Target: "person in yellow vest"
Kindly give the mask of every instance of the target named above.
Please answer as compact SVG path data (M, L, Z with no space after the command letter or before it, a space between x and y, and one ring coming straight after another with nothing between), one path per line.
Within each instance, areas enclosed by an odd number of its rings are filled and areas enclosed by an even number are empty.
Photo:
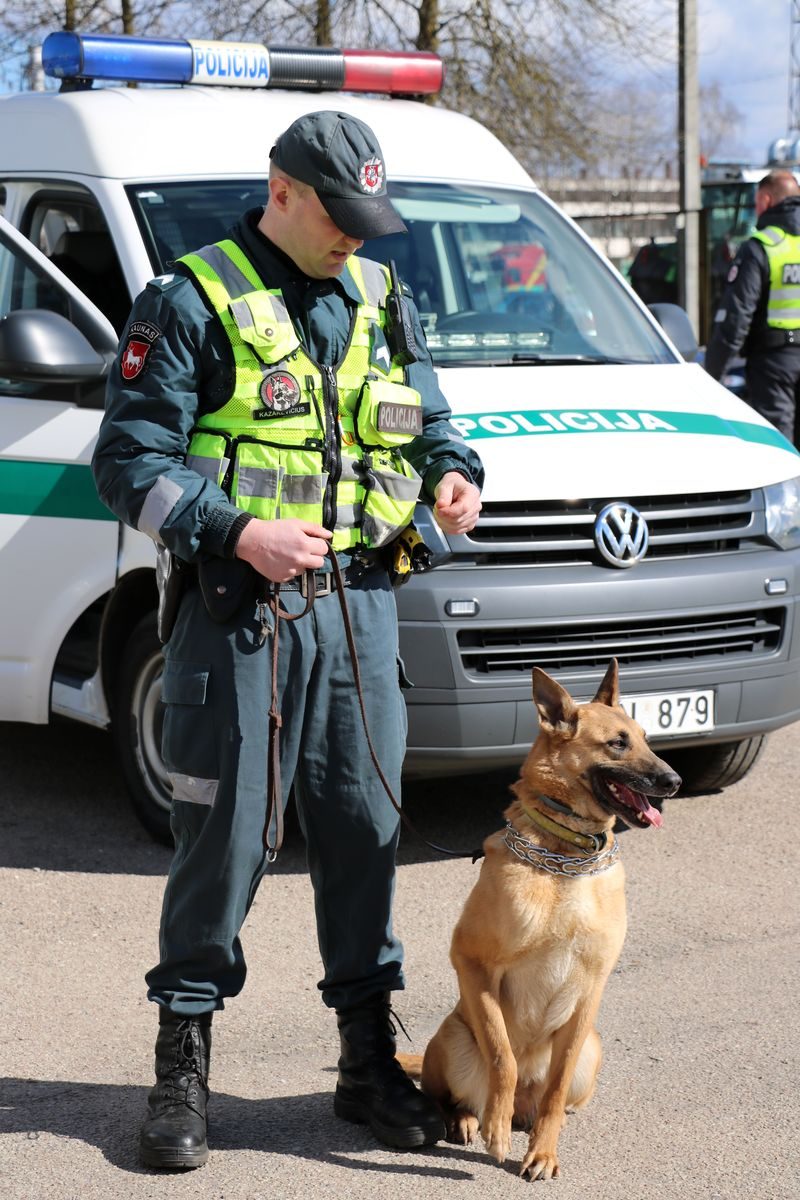
M773 170L762 179L757 188L755 202L757 225L753 235L743 243L729 272L727 284L714 319L705 358L705 369L716 379L722 379L731 358L740 353L746 357L746 398L750 405L778 428L790 442L796 444L797 389L800 378L800 186L790 170Z
M406 728L396 611L385 551L410 522L418 496L428 502L445 533L467 533L477 522L483 473L480 461L451 426L414 304L406 298L413 356L386 315L391 283L385 267L355 254L366 240L406 230L387 193L383 154L372 130L351 115L323 110L295 120L272 147L267 206L246 213L223 241L186 255L137 297L114 368L93 464L99 495L119 518L154 538L165 578L184 581L171 628L164 628L164 759L172 783L175 852L164 896L158 964L147 974L148 996L159 1006L156 1077L139 1143L143 1163L162 1170L200 1166L208 1158L206 1113L212 1015L242 989L246 967L239 932L278 842L279 809L268 818L267 753L274 629L270 590L280 583L280 603L292 616L303 612L313 591L314 607L304 617L279 623L277 690L281 715L280 774L284 806L292 785L308 856L324 975L319 985L324 1003L336 1011L341 1047L333 1109L346 1120L369 1124L382 1143L409 1148L436 1142L445 1132L440 1112L396 1064L390 993L403 987L402 947L391 922L399 821L373 766L364 734L330 556L337 555L354 635L371 738L386 777L399 797Z

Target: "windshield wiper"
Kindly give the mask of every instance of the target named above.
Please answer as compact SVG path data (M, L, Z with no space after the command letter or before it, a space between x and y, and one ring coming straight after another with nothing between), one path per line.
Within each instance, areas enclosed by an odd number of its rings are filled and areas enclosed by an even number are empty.
M636 360L575 354L576 355L541 355L533 353L516 353L509 358L438 358L434 360L437 367L502 367L520 365L641 365L647 360Z
M567 364L590 365L600 364L631 365L636 361L634 360L579 354L547 355L521 352L513 354L509 362L527 365L562 365Z

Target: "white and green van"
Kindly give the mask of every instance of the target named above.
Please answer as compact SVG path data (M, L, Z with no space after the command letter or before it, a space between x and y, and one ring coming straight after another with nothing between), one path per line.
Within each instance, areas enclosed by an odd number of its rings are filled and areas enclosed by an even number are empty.
M0 97L0 443L0 720L46 722L54 712L113 730L136 807L149 829L165 833L169 796L159 752L161 656L155 630L154 548L146 537L118 524L95 496L89 464L103 402L104 378L133 297L177 256L221 237L237 215L265 199L268 151L276 135L303 112L328 106L354 113L374 127L386 156L391 194L410 231L365 245L366 256L394 260L414 295L455 424L487 466L483 513L472 534L447 539L420 505L417 522L433 551L435 567L397 590L409 717L408 776L455 774L518 766L536 732L529 677L535 664L555 675L579 698L591 697L612 656L619 660L625 702L691 788L724 787L746 774L768 733L800 716L800 458L776 430L690 360L696 349L682 311L662 305L657 320L573 223L542 194L520 165L486 129L460 114L396 95L429 90L430 57L304 53L197 43L151 43L60 34L47 63L63 78L62 91ZM138 78L149 61L146 86L90 86L90 79ZM179 78L164 65L176 46L190 66Z

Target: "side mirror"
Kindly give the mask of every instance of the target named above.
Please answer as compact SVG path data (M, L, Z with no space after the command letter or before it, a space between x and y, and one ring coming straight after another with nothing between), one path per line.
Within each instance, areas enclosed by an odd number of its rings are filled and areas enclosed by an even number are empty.
M108 372L110 359L98 353L83 334L62 315L45 309L14 310L0 320L0 377L43 382L81 383L101 380Z
M683 358L689 362L695 361L699 351L698 343L687 314L685 310L676 304L660 302L648 305L649 310L660 324Z

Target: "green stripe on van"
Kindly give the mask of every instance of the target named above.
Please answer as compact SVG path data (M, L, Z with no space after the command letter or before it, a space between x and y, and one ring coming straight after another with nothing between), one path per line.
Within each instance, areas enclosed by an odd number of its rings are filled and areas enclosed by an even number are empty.
M662 435L672 433L734 437L749 442L777 447L797 454L795 447L775 428L744 421L727 419L714 414L645 410L574 410L554 408L547 409L489 412L451 417L452 422L466 440L566 433L644 433Z
M115 521L116 517L100 502L89 467L84 465L33 462L1 459L0 464L0 513L26 516Z

